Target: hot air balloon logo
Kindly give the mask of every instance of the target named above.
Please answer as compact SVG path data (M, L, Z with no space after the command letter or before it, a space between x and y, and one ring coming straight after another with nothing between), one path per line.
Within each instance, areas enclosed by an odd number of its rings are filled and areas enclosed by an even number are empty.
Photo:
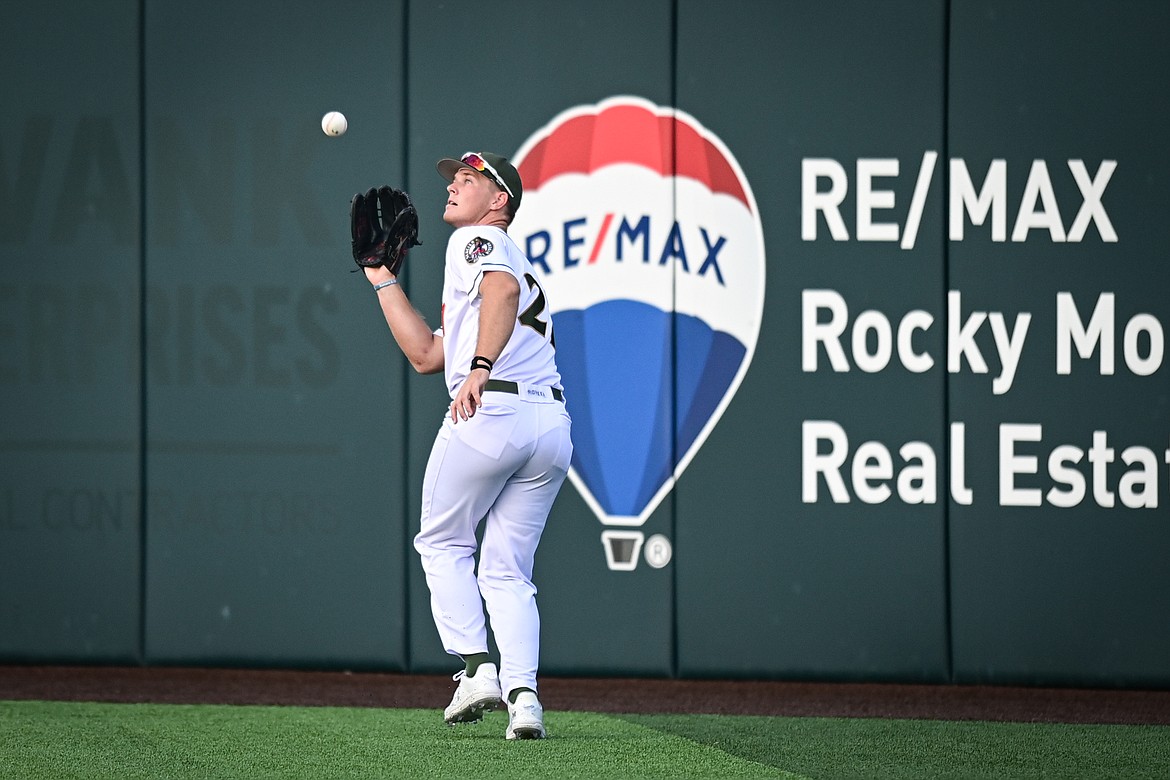
M531 258L552 304L557 356L573 426L575 452L569 478L603 525L602 540L609 569L635 569L644 539L641 527L669 492L719 420L748 370L758 337L764 304L765 252L759 212L744 173L723 143L689 114L636 97L622 96L566 110L534 134L513 157L524 183L523 205L509 231ZM656 534L651 564L659 567L669 561L669 541Z

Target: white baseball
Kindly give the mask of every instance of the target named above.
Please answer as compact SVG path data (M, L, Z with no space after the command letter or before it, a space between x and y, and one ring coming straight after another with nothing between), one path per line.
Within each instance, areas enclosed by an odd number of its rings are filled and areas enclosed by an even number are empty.
M330 111L324 115L321 121L321 126L324 133L330 136L338 136L342 135L347 131L348 125L346 117L340 111Z

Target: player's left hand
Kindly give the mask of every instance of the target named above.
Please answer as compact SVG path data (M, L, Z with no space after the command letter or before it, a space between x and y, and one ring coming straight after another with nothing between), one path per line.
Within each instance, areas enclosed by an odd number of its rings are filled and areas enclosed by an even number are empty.
M353 196L350 207L352 251L355 262L362 268L385 266L394 276L398 275L410 248L419 245L417 213L408 194L403 191L385 185Z
M482 369L476 369L471 371L457 393L450 406L452 422L457 424L461 418L464 422L474 416L476 409L482 406L482 393L489 377L489 372Z

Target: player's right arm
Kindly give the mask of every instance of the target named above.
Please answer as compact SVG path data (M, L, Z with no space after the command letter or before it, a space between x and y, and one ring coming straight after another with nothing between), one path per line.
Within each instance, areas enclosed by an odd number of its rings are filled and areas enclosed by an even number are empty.
M399 347L417 372L421 374L438 373L444 369L443 339L431 330L424 319L412 305L399 285L394 284L377 290L378 300L387 323ZM384 266L365 269L366 276L373 286L394 278Z

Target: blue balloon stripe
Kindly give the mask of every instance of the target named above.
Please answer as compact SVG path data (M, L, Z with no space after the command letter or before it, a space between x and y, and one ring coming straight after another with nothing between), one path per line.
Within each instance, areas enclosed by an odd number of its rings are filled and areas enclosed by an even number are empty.
M607 403L602 410L594 400L594 429L602 457L602 476L611 504L605 508L614 515L637 515L648 501L643 485L646 472L662 471L655 461L661 460L669 464L669 425L663 425L659 412L668 350L668 319L661 311L646 305L628 301L609 301L592 307L585 312L584 326L588 335L586 366L591 392L600 393Z
M700 398L704 382L704 372L714 340L715 333L701 321L692 316L675 313L677 382L674 392L678 409L676 425L676 438L680 455L686 452L695 438L687 435L686 419L696 413L696 399ZM697 406L702 406L701 400Z
M677 452L670 434L673 418L671 390L668 375L660 386L659 400L654 429L657 434L652 444L653 451L645 466L642 482L638 487L636 498L637 514L646 507L655 494L670 477L677 462Z
M580 310L557 312L558 363L566 389L569 412L573 416L574 470L609 516L638 516L671 476L682 455L688 451L722 399L746 351L731 335L714 332L699 318L666 312L646 304L625 300L611 300ZM675 376L671 361L676 355L678 370Z
M741 364L747 349L730 334L711 331L696 320L690 323L680 323L679 352L679 375L695 377L693 392L688 406L680 406L678 425L678 437L680 452L685 453L693 444L723 399Z
M554 326L557 337L557 363L566 392L566 407L573 420L574 453L571 464L577 475L589 488L594 497L603 508L611 505L602 476L601 460L603 452L596 438L594 420L594 404L605 400L594 395L589 386L585 360L587 335L583 326L584 313L577 310L556 313Z

